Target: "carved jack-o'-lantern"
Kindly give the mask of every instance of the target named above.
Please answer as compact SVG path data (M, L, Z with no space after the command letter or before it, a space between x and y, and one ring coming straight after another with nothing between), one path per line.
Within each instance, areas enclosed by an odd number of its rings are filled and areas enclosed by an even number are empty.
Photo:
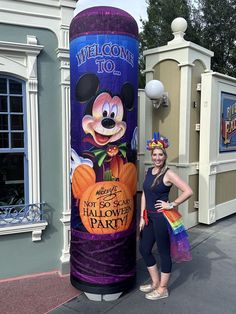
M113 157L117 155L119 151L118 147L115 145L109 145L109 146L106 151L108 155L108 156Z
M82 195L79 206L80 216L84 226L90 233L99 234L109 234L119 232L128 229L132 221L133 213L133 196L130 191L123 183L115 181L102 181L94 184L86 189L86 190Z

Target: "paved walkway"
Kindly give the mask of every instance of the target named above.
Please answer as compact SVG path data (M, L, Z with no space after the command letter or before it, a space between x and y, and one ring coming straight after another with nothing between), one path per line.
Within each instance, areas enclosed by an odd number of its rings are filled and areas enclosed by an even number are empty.
M211 226L199 225L189 230L193 259L191 262L174 265L169 287L170 294L169 298L156 301L150 301L145 299L143 293L138 290L139 285L148 282L148 276L142 259L137 260L137 283L135 289L119 298L118 300L110 302L102 301L103 302L89 301L83 293L78 297L50 312L50 314L100 314L104 313L113 314L123 313L128 314L163 314L232 314L236 313L236 213L218 222Z
M43 314L74 298L81 293L71 285L69 276L61 276L56 272L47 273L43 273L27 276L0 280L0 314Z

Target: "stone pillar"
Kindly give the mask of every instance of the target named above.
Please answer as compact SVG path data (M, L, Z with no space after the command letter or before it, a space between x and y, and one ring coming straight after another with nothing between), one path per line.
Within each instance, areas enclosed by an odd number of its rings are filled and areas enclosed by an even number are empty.
M176 18L171 25L174 37L167 45L160 47L151 49L144 52L146 64L146 82L152 79L156 79L163 82L169 98L169 107L163 108L155 109L146 102L146 108L147 108L145 120L146 131L146 138L151 138L154 131L159 131L162 133L161 127L167 134L161 134L168 137L171 144L171 123L179 119L178 124L178 139L169 151L169 160L173 161L168 165L181 176L182 179L189 183L191 176L198 176L198 167L195 162L190 161L190 151L192 143L190 136L190 130L196 125L190 125L190 115L192 108L192 101L191 97L193 74L196 61L201 62L205 72L209 71L211 58L214 54L206 49L184 39L185 32L187 28L187 22L182 18ZM186 226L189 227L196 225L198 221L197 211L189 207L189 201L178 207L183 216ZM196 188L194 201L198 202L198 191ZM147 166L151 164L150 159L146 153ZM174 68L177 78L170 72ZM179 109L174 111L172 106L178 106ZM163 123L170 123L168 127ZM179 100L175 97L179 94ZM177 86L179 86L179 90L176 91ZM155 114L155 119L151 118ZM156 115L155 110L158 110ZM180 144L176 145L177 141ZM176 138L176 135L172 138Z

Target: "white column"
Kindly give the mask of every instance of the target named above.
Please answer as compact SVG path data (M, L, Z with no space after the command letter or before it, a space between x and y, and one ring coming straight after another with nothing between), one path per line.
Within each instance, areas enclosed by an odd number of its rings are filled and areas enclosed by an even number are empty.
M179 66L181 70L180 79L180 100L179 133L179 162L178 173L181 178L187 182L189 178L189 150L190 138L189 134L190 128L190 121L191 99L191 95L192 73L192 68L193 64L189 63L184 64L180 64ZM183 216L183 219L186 225L188 224L188 202L184 202L183 204L179 206L180 211ZM179 190L179 194L181 193Z
M63 224L63 245L62 254L60 258L62 265L62 273L67 271L67 266L64 271L63 264L69 263L70 256L69 252L70 236L70 220L71 216L70 205L70 140L69 133L70 123L69 125L70 119L70 87L63 84L61 85L62 97L63 102L62 105L63 110L62 119L62 163L63 161L62 167L63 179L62 177L63 183L63 207L62 218L60 219Z
M28 147L28 160L29 182L29 203L40 203L40 187L39 164L39 140L38 117L38 110L37 87L37 80L30 79L28 83L28 89L27 112L29 118L31 119L27 119L27 127L28 133L27 131Z
M28 52L26 63L27 61L27 74L28 78L27 87L27 129L28 151L28 155L29 187L29 203L40 203L41 200L40 195L40 176L39 153L39 137L38 114L38 91L37 68L37 55L39 54L40 50L36 51ZM34 36L27 36L27 44L33 45L37 45L37 38Z
M192 71L192 67L195 65L191 64L180 64L179 67L181 68L180 83L180 110L179 133L179 163L189 163L189 145L190 137L189 139L190 121L191 98Z
M212 73L206 73L202 74L201 105L201 111L200 124L201 128L200 133L200 145L199 168L199 222L207 224L210 224L216 221L215 214L215 193L216 171L216 167L211 167L211 159L210 157L212 149L211 138L212 132L211 130L213 126L211 122L212 111L215 106L212 105L212 96L213 92L212 81Z
M61 88L62 118L61 124L62 126L62 152L61 150L62 158L62 177L63 209L61 221L63 225L63 243L62 254L60 258L61 266L61 273L66 273L69 269L69 262L70 256L69 252L70 238L70 217L71 219L70 205L71 201L70 200L70 73L69 54L69 50L65 48L59 48L57 51L57 56L59 60L60 64L60 69L61 79L60 84Z
M145 119L142 119L141 123L144 123L144 128L143 126L144 132L145 144L147 139L148 140L152 139L153 135L153 111L154 109L151 100L146 97L146 99L144 103L145 107L145 116L144 114ZM152 163L151 160L150 151L147 151L145 148L145 167L149 167ZM145 71L146 75L146 84L151 80L153 80L154 71L152 68L151 70L147 70Z
M61 268L61 274L69 272L69 263L70 255L69 251L70 245L70 227L71 211L70 179L70 74L69 51L69 26L73 16L73 10L75 7L76 3L72 1L60 0L60 18L60 29L58 34L58 42L57 57L60 63L60 78L61 96L62 112L61 116L62 118L61 122L62 128L62 177L63 208L61 220L63 228L63 243L62 254L60 258Z
M145 166L145 157L146 131L147 128L145 124L145 120L144 118L146 114L146 98L144 90L139 89L138 94L139 98L138 105L138 152L137 160L138 158L138 191L142 191L142 185L144 180Z

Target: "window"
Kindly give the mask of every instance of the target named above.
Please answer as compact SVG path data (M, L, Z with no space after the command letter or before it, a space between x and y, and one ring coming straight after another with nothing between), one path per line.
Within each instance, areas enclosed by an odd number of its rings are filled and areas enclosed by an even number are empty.
M24 82L14 79L0 76L0 206L25 204L27 201L27 188L26 183L28 182L27 173L27 148L25 138L26 134L25 127L25 112L24 108L25 98L25 86Z
M5 235L19 233L32 232L32 241L40 241L42 232L46 227L48 223L44 220L43 211L45 203L41 201L40 192L40 179L38 113L38 89L37 66L37 57L44 46L37 45L37 38L32 35L28 35L26 44L21 43L0 41L0 235Z

